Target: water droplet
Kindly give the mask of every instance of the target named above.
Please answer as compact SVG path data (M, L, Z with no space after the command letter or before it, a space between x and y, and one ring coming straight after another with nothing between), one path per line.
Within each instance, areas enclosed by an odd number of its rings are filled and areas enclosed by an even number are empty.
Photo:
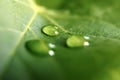
M42 31L47 35L50 36L57 36L59 34L58 27L50 25L48 26L43 27Z
M50 51L48 52L50 56L54 56L55 54L56 53L52 50L48 50Z
M56 46L52 43L48 43L42 40L38 39L36 40L31 40L26 42L26 47L29 52L35 54L35 55L44 56L50 56L48 55L53 56L55 55L55 52L51 49L54 49Z
M38 39L40 40L31 40L26 42L26 47L29 52L34 54L44 56L48 55L49 48L48 43L44 42L45 41Z
M86 36L82 37L84 36L72 35L74 36L70 36L67 40L66 43L68 47L72 47L70 48L76 47L89 46L90 45L88 41L86 40L90 38Z

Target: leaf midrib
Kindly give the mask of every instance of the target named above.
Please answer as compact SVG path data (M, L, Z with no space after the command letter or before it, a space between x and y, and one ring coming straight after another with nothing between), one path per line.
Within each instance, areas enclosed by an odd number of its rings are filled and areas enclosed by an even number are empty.
M5 63L3 70L2 68L3 71L1 71L2 75L0 76L2 76L8 67L13 58L18 47L25 35L29 29L30 29L30 30L32 33L33 35L34 33L32 31L30 28L30 26L31 26L38 14L39 13L35 12L34 13L30 20L23 31L24 32L21 32L20 38L18 40L15 45L15 46L11 52L10 52L6 61L6 65Z

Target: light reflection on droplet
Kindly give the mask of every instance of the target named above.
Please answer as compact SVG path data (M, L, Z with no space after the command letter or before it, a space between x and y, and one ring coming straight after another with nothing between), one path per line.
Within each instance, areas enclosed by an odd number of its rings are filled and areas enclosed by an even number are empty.
M56 36L58 34L60 33L57 31L55 31Z
M56 53L52 50L48 50L50 51L48 52L50 56L54 56L55 54Z
M55 48L55 45L51 43L49 43L49 47L51 48Z
M90 44L90 43L86 41L85 43L84 41L84 46L89 46Z
M88 40L91 38L88 36L84 36L85 39Z

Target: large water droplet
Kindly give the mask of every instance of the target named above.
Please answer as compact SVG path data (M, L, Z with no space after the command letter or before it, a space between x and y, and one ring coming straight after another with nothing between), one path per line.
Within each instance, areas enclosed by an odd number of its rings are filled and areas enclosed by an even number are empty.
M42 31L47 35L50 36L57 36L59 34L58 27L50 25L48 26L43 27Z
M72 48L76 47L89 46L89 42L86 40L90 38L88 36L84 36L83 38L83 36L73 35L74 36L70 36L67 40L66 42L67 46Z
M47 55L51 56L54 56L55 54L55 52L51 49L54 49L56 46L52 43L48 43L42 40L38 39L36 40L31 40L26 42L26 47L29 52L35 54L35 55L44 56L49 56Z
M49 49L48 43L44 42L45 41L38 39L40 40L31 40L26 42L26 47L29 52L37 55L44 56L48 55Z

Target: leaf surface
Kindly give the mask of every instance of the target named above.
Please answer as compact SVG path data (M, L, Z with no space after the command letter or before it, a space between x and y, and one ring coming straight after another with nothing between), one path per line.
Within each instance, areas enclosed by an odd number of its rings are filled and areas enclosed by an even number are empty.
M75 1L69 0L70 1L61 0L55 1L57 0L48 1L50 0L43 0L35 1L38 4L34 4L34 1L28 0L1 0L0 3L0 37L1 35L0 42L0 78L3 80L60 80L115 80L119 80L120 70L120 48L119 50L120 44L120 32L119 25L120 27L119 20L120 20L119 15L120 11L119 10L119 6L120 0L100 0L102 1L96 0L80 0L82 1L76 0ZM25 47L26 41L33 39L37 39L39 38L47 42L54 43L56 46L55 52L55 56L51 57L45 57L35 56L30 54ZM75 35L86 35L90 37L90 46L81 48L68 48L65 43L67 38L70 36L68 33ZM57 25L60 31L60 35L54 37L50 37L44 34L41 30L45 25Z

